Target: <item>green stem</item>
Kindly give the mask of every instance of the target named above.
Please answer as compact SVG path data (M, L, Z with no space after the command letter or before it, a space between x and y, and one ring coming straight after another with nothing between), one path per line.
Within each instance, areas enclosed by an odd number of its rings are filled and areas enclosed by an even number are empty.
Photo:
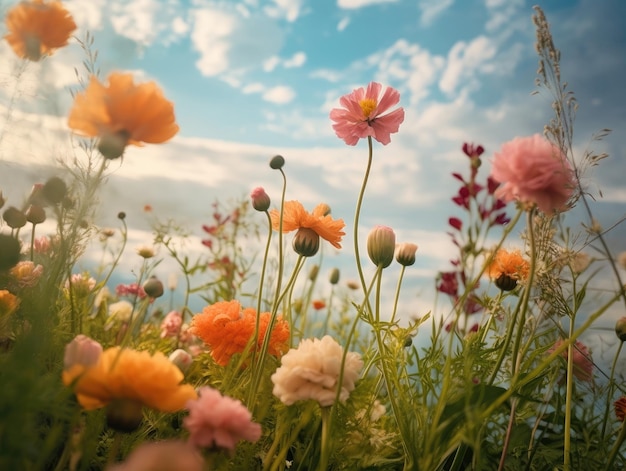
M622 444L626 438L626 420L622 424L619 435L610 453L607 465L605 469L610 470L614 469L613 464L617 455Z
M330 445L331 447L330 436L331 420L330 407L322 407L321 410L322 423L321 438L321 452L320 459L318 467L319 471L327 471L328 465L330 454Z
M393 311L390 320L390 324L393 324L396 316L399 298L401 287L402 282L406 267L402 265L397 284L395 293L393 307Z
M613 360L609 381L608 385L608 389L605 412L604 411L603 423L601 433L600 442L604 441L608 419L610 411L610 407L612 402L612 396L614 389L614 379L617 362L623 346L625 342L621 341L619 345Z
M371 136L368 136L368 160L361 188L358 196L354 219L353 237L353 241L355 256L359 277L364 294L367 293L367 289L361 264L358 240L359 219L364 195L372 165L373 157L373 142Z

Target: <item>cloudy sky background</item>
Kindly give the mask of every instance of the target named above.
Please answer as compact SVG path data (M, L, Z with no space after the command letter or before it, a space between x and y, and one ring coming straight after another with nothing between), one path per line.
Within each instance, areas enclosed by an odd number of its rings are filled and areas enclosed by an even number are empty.
M116 226L115 214L125 210L133 233L123 265L130 277L137 264L131 249L151 240L144 205L149 204L160 219L174 218L200 238L202 224L210 222L213 200L245 197L253 187L264 186L274 201L279 201L281 178L267 166L270 157L278 153L286 157L287 199L299 199L308 209L323 201L331 206L334 217L345 219L347 236L341 253L325 248L324 267L341 266L343 280L356 278L351 241L354 207L367 159L366 141L350 148L334 135L328 115L341 96L373 80L398 88L407 118L388 147L375 143L373 168L361 219L363 243L370 228L379 223L395 228L398 240L419 244L417 265L407 271L401 313L406 317L423 315L433 308L435 273L448 268L453 249L446 235L448 217L461 214L450 200L458 187L450 172L466 170L466 157L459 151L464 142L481 143L486 149L482 177L487 176L490 156L510 138L541 132L551 115L551 99L546 92L533 97L537 60L534 48L533 2L522 0L339 0L323 2L308 0L185 1L181 0L69 0L64 3L78 23L77 39L91 32L102 77L114 70L132 71L139 80L156 80L174 105L181 131L169 144L128 149L122 164L114 163L102 193L97 225ZM606 228L621 220L625 212L626 93L623 85L626 74L626 3L620 0L550 0L540 3L552 27L555 44L562 52L562 74L580 103L575 130L577 158L589 149L611 155L589 175L589 190L596 198L593 208L596 219ZM76 41L43 62L23 67L3 41L0 45L0 190L19 206L33 184L61 171L55 161L73 154L64 119L72 100L68 90L77 86L75 67L83 77L84 49ZM621 225L607 236L615 252L626 250L626 233ZM568 220L575 231L582 230L583 212L574 210ZM591 142L591 136L605 127L614 130L603 142ZM618 310L600 324L611 329ZM389 286L395 286L397 270L385 277ZM0 14L15 2L0 2ZM446 313L450 306L441 304L437 310Z

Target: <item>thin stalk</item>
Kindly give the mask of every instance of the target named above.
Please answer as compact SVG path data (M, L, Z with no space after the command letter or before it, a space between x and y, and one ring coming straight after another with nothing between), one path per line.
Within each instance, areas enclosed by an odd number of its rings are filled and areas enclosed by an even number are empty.
M360 254L358 240L359 219L364 195L372 165L373 157L373 144L372 137L368 135L368 157L366 169L360 191L358 196L357 201L354 219L353 238L353 242L358 274L364 294L368 293L363 272L360 259Z
M322 423L321 438L321 451L319 464L318 469L320 471L325 471L327 470L330 454L330 447L331 445L330 438L331 420L332 418L330 413L331 409L330 407L322 407L321 410Z
M610 411L610 407L612 402L612 396L614 389L614 379L617 362L623 346L625 342L621 341L619 345L613 360L610 376L608 384L608 390L607 397L606 406L603 419L603 423L601 433L600 442L604 441L608 419Z

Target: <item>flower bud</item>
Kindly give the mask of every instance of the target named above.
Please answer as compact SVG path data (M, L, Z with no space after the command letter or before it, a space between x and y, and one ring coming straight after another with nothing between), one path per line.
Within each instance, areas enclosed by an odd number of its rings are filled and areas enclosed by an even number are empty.
M3 213L3 218L7 225L13 229L17 229L23 227L27 223L27 219L24 213L13 206L9 206Z
M258 187L253 189L250 195L252 201L252 205L254 209L260 212L264 212L268 210L270 206L270 198L265 191L263 187Z
M43 198L51 204L55 205L63 201L66 195L67 191L67 186L61 178L57 177L50 177L46 182L41 190Z
M616 321L615 330L617 336L622 342L626 341L626 317L622 317Z
M6 234L0 234L0 272L8 270L14 267L19 262L21 249L19 240Z
M336 285L339 281L340 277L340 272L338 268L333 268L330 273L329 276L329 281L332 285Z
M144 245L139 247L138 246L137 251L138 255L145 259L148 259L154 257L155 253L154 248L149 246Z
M270 161L270 167L277 170L282 168L283 167L285 163L285 159L280 155L275 155Z
M313 229L301 227L297 232L293 240L293 248L296 253L305 257L312 257L318 252L320 240L319 236Z
M171 273L168 278L168 287L170 291L172 291L176 290L177 286L178 278L176 273Z
M181 372L186 373L190 367L193 361L191 354L186 351L182 349L178 349L173 352L169 355L169 360L179 368Z
M38 205L31 204L26 210L25 214L27 221L34 225L43 223L46 218L46 214L44 208Z
M378 225L371 230L367 240L367 250L371 261L377 266L384 268L388 267L394 259L395 245L395 233L390 227Z
M0 208L2 208L6 202L6 197L5 199L1 190L0 193Z
M128 143L128 134L121 130L120 132L108 134L104 134L100 139L98 145L98 149L105 158L111 160L118 158L122 156Z
M65 346L64 361L64 369L66 370L75 365L81 365L87 367L94 365L97 363L103 351L102 346L96 341L84 335L79 334L69 343Z
M152 276L143 283L143 288L147 295L153 298L161 297L164 293L164 288L163 283L154 276Z
M409 243L402 243L397 245L395 257L398 263L403 266L412 266L415 262L415 255L418 248L417 244Z
M310 281L314 282L316 279L318 275L319 271L319 266L316 264L311 267L311 268L308 276Z
M617 255L617 261L621 268L625 269L626 271L626 251L624 251Z
M119 212L117 216L119 218L117 219L124 220L126 217L126 213L122 211L120 212Z
M495 285L503 291L510 291L514 290L517 286L517 279L508 275L503 273L495 281Z

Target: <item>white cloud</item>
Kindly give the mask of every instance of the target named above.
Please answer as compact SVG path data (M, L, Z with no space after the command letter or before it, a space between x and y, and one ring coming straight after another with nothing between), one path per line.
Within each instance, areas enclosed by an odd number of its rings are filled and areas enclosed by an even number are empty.
M350 18L348 17L343 17L337 25L337 31L341 32L345 30L349 24L350 22Z
M454 2L454 0L420 0L418 6L421 13L420 19L420 23L425 26L431 25L435 19L448 9Z
M189 24L182 18L181 17L177 17L172 20L172 22L171 27L173 32L178 35L182 36L186 34L188 32L190 28Z
M101 29L103 26L103 16L104 8L106 4L106 0L94 0L90 1L78 0L67 0L65 5L75 21L79 29L93 31Z
M295 98L295 93L293 89L289 87L285 86L276 86L269 89L263 93L262 98L266 101L277 104L285 104L290 102Z
M278 18L285 18L288 22L293 22L300 16L303 0L272 0L274 5L264 7L267 15L271 17Z
M340 8L345 9L356 9L372 5L378 4L389 3L393 3L398 0L338 0L336 5Z
M488 32L491 32L502 29L502 27L511 28L511 20L520 20L520 11L524 6L524 0L511 0L507 1L501 0L486 0L485 5L488 11L489 17L485 27ZM524 17L524 24L527 24L527 19Z
M173 28L172 19L181 10L177 0L164 3L158 0L119 0L110 4L110 20L114 30L119 35L129 39L143 46L147 46L157 42L166 44L179 38L180 34ZM186 33L185 29L182 34Z
M196 50L200 53L200 57L197 61L196 64L201 73L206 76L214 76L226 71L229 66L229 52L231 48L230 37L236 29L237 21L235 16L219 9L204 8L197 10L193 13L194 20L193 30L191 34L191 39Z
M264 92L265 88L261 83L255 82L256 83L252 83L245 86L241 89L242 93L247 94L259 93Z
M469 43L462 41L457 42L451 49L448 54L447 65L439 84L441 90L448 94L454 93L459 85L465 80L466 87L471 87L475 85L472 80L477 71L481 71L488 65L488 61L494 57L497 51L493 41L484 36L480 36L475 38Z
M337 82L342 78L342 74L340 72L328 69L318 69L311 72L310 77L315 78L319 78L327 81L333 83Z
M284 61L284 67L287 68L294 68L301 67L306 61L306 55L304 52L300 51L300 52L295 53L291 58Z
M263 62L263 70L266 72L270 72L272 71L280 64L281 60L278 56L272 56Z

